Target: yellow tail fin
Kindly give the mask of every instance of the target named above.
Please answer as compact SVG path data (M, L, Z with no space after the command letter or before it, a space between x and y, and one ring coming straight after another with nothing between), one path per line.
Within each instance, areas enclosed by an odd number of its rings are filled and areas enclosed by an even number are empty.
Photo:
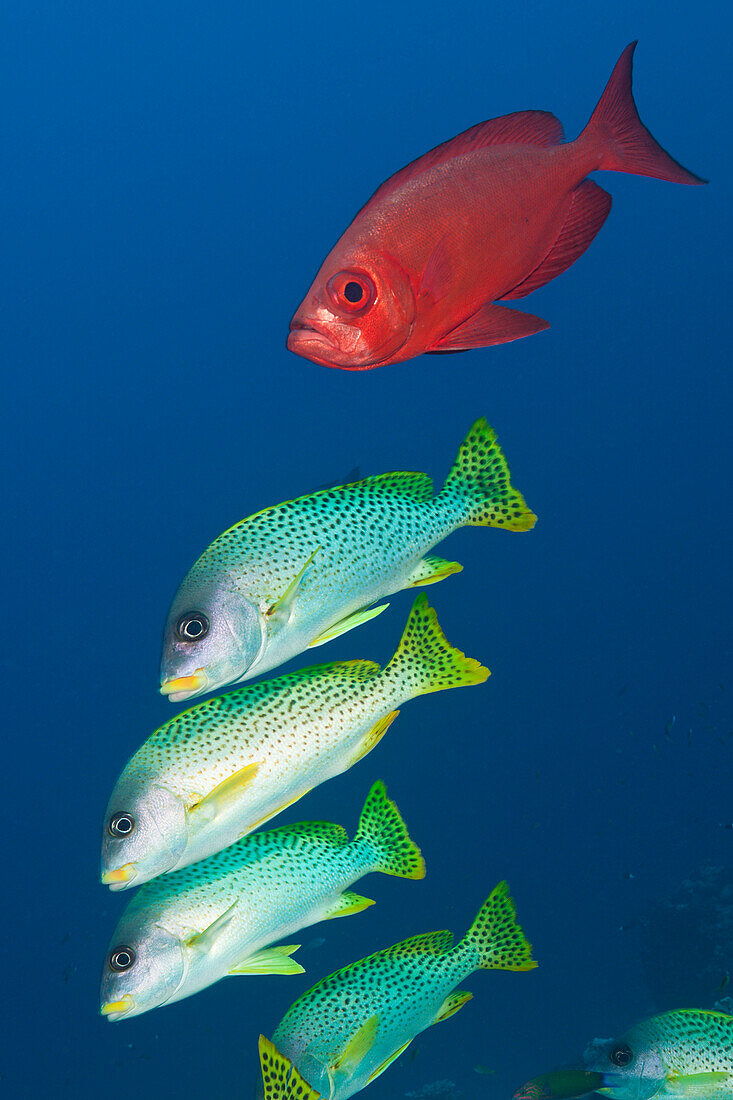
M532 958L532 949L516 919L515 907L506 882L501 882L494 889L479 911L471 927L458 947L471 948L478 954L478 968L520 971L533 969L538 965Z
M415 600L395 655L381 674L396 683L402 690L402 698L407 699L419 695L456 687L468 686L484 682L490 674L489 670L448 643L439 625L435 611L429 604L426 596L422 593Z
M288 1059L279 1052L272 1042L263 1035L259 1037L259 1051L264 1093L264 1100L322 1100L320 1094L310 1086Z
M439 496L445 501L455 502L465 525L502 527L514 531L526 531L533 527L537 518L527 506L522 495L511 485L509 467L497 441L496 434L483 417L473 424L461 445L456 459Z

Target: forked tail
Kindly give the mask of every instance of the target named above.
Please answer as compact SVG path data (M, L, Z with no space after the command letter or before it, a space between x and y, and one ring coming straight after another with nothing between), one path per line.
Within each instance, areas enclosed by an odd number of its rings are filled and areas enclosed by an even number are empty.
M671 157L656 141L641 121L632 95L632 59L637 42L633 42L624 50L613 71L606 87L586 127L578 141L597 150L597 169L615 171L647 176L683 184L701 184L707 182L686 169Z
M515 907L506 882L501 882L494 889L479 911L471 927L456 949L471 950L475 960L475 968L523 971L535 968L537 964L532 957L532 949L516 919Z
M522 495L511 485L509 467L497 441L496 434L484 418L479 418L472 426L462 443L439 497L456 509L464 525L501 527L513 531L526 531L533 527L537 518L527 506Z
M411 879L422 879L425 875L425 864L419 848L412 839L395 803L387 797L385 784L379 779L373 785L368 795L361 814L355 839L368 842L374 853L375 860L373 869L388 874Z
M435 611L429 604L426 596L422 593L415 600L398 647L392 660L382 671L381 676L394 687L400 698L406 700L420 695L452 688L479 684L485 681L491 673L479 661L468 657L449 643L439 625Z

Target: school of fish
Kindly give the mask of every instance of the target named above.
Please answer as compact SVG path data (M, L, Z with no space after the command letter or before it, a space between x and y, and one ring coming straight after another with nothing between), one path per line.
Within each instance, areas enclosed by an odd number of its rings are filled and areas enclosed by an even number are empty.
M291 671L208 699L164 722L134 753L111 791L103 831L100 880L114 892L136 888L111 937L101 982L100 1013L114 1023L187 998L227 977L303 974L292 938L315 923L358 913L374 903L350 888L374 871L413 880L425 876L425 861L382 781L372 782L352 839L338 823L310 821L257 830L322 783L347 770L376 748L405 703L419 695L486 682L489 670L448 642L424 593L417 594L393 658L383 667L369 660L336 661ZM317 363L346 370L364 370L408 360L427 352L457 352L511 341L547 329L548 322L503 304L524 297L568 269L587 249L609 214L611 197L587 176L597 170L624 172L685 184L705 182L672 159L641 124L631 91L633 43L623 52L586 127L575 141L565 142L561 124L547 111L522 111L478 124L403 168L379 187L329 253L291 323L288 348ZM494 430L481 417L472 425L440 490L424 473L397 472L368 477L262 509L219 534L190 569L174 596L164 630L159 690L175 704L258 677L382 614L392 594L437 583L463 568L431 551L461 526L491 526L519 533L533 528L537 518L514 487ZM474 995L460 985L477 969L527 971L536 966L505 881L495 887L458 944L448 931L420 933L324 976L295 1000L278 1025L258 1038L264 1100L347 1100L383 1074L423 1030L453 1017ZM717 1012L683 1008L646 1020L607 1044L588 1066L550 1071L519 1088L514 1100L550 1100L598 1093L619 1100L730 1100L733 1096L733 1017Z

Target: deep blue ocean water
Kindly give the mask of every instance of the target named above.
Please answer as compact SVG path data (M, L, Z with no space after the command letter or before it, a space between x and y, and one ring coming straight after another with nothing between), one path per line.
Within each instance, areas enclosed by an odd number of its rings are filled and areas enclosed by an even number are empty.
M493 884L506 876L541 967L531 974L478 973L469 982L476 999L457 1016L422 1035L368 1094L393 1100L447 1078L470 1100L501 1098L533 1074L578 1057L587 1039L615 1032L660 1008L640 950L639 920L705 864L732 867L731 792L731 377L728 366L730 149L724 125L730 21L718 4L438 4L46 3L5 5L0 16L3 246L4 668L6 706L1 824L4 843L3 1096L251 1098L259 1032L270 1034L290 1002L326 972L420 930L465 929ZM174 708L156 693L160 638L167 607L184 572L216 534L248 513L360 471L423 470L442 482L465 430L481 414L496 427L516 483L540 518L529 535L465 528L443 546L465 571L428 592L449 639L493 669L488 685L413 701L374 753L277 820L327 819L353 827L370 782L382 776L428 860L428 877L418 884L374 876L358 887L379 903L365 913L303 932L305 977L228 980L176 1005L113 1026L98 1017L98 980L108 939L125 901L98 885L98 841L107 797L126 759ZM288 323L327 251L378 183L415 156L479 120L528 107L553 110L572 138L583 127L623 46L638 36L634 88L642 119L676 159L713 182L699 189L606 172L597 178L615 199L610 219L588 252L564 275L519 305L552 321L549 332L501 347L354 374L317 367L285 351ZM411 603L406 593L375 621L318 652L318 659L391 656ZM697 945L668 937L654 966L676 971Z

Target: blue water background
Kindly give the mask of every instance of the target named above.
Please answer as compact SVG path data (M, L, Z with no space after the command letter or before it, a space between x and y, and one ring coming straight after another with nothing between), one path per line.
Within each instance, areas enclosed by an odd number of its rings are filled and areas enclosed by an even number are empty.
M441 4L46 3L4 5L0 18L2 108L3 575L4 778L0 814L3 843L3 1095L90 1098L251 1097L259 1032L271 1033L290 1001L326 972L415 932L448 926L461 933L494 883L507 876L541 967L531 975L477 973L468 983L476 999L449 1022L428 1031L368 1094L392 1099L446 1077L471 1098L502 1098L531 1074L575 1056L589 1037L611 1033L653 1009L629 922L706 860L731 864L731 641L731 374L728 366L730 151L725 125L730 18L718 4ZM443 480L466 428L481 414L497 428L517 484L541 519L530 535L466 528L443 546L466 569L428 592L449 639L493 669L488 685L410 702L377 750L347 774L316 790L278 821L322 818L353 827L370 782L383 776L425 853L429 876L419 884L376 876L357 887L379 903L361 915L302 932L304 978L232 979L174 1006L113 1026L97 1017L98 979L108 940L124 901L97 884L99 833L109 791L129 755L174 708L156 693L161 626L178 581L215 534L246 514L360 470L416 469ZM502 347L356 374L321 369L285 351L287 325L326 252L377 184L410 159L479 120L524 108L552 109L573 137L582 128L623 46L637 36L635 91L643 120L675 157L713 182L699 189L608 173L596 177L615 199L610 219L589 251L569 272L526 300L526 308L552 321L550 332ZM405 593L376 621L318 652L317 658L390 657L411 604Z

